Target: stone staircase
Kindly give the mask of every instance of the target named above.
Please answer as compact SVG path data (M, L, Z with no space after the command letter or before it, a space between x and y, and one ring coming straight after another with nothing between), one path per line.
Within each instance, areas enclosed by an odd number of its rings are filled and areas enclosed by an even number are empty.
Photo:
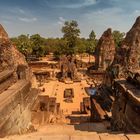
M14 83L14 79L13 72L12 70L5 70L1 72L0 75L0 94Z
M75 126L73 125L45 125L47 126L43 126L36 132L24 135L15 135L3 138L3 140L26 140L24 139L29 140L138 140L140 139L140 135L138 134L129 134L115 133L117 134L109 133L97 132L93 131L91 132L88 128L87 131L81 129L81 128L85 128L88 126L83 125L78 127L80 127L80 130L76 130ZM97 124L93 126L95 127L95 128L100 129L100 127L98 128L98 124ZM88 125L90 126L89 123Z
M6 70L0 73L0 137L2 137L8 134L13 134L20 133L25 130L27 126L31 119L31 115L30 110L31 106L35 99L38 93L36 89L32 89L31 86L31 82L24 79L20 80L19 80L16 82L13 81L13 71L7 70Z

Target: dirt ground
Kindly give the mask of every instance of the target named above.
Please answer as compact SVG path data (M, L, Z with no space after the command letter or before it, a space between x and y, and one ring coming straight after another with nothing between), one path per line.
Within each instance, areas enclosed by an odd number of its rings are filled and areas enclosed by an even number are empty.
M45 92L41 94L44 95L49 95L49 97L56 97L57 101L57 103L60 103L60 107L64 114L72 114L72 112L80 111L80 104L83 100L84 97L88 97L87 93L85 92L84 87L88 87L89 85L88 86L85 80L83 80L83 81L75 83L70 84L66 84L58 81L51 81L47 83L44 84L42 88L45 88ZM64 90L66 89L70 89L68 88L72 88L74 92L74 96L73 101L72 103L68 103L64 101Z

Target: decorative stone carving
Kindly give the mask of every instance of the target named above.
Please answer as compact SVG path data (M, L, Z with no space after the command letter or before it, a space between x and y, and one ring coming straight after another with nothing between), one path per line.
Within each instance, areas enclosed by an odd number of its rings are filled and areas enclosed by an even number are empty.
M75 59L71 56L62 56L60 59L60 67L62 75L62 80L64 80L71 79L72 81L79 80L79 78L77 74L77 71Z
M116 64L120 64L123 69L128 70L128 69L131 70L135 70L140 68L140 18L139 16L136 20L136 21L130 30L126 35L125 39L124 39L120 48L118 48L115 58L115 59L114 63Z

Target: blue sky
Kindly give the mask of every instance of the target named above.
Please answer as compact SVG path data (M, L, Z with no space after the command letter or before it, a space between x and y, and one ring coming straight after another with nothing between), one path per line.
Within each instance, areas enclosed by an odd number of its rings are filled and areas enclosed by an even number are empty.
M115 30L119 30L123 32L128 32L135 20L140 14L140 0L0 0L0 23L4 26L8 33L10 37L17 36L21 34L33 34L38 33L44 37L62 37L61 29L65 20L75 20L78 22L81 33L81 37L88 37L88 36L92 29L96 32L98 39L104 31L109 27Z

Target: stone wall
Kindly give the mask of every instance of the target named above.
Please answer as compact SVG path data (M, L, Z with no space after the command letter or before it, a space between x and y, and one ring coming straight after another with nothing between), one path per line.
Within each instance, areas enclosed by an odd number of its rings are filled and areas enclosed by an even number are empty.
M37 95L37 90L35 89L31 89L31 83L28 81L24 80L20 80L1 94L0 95L0 135L1 137L6 135L9 134L25 133L28 130L26 129L31 120L31 112L30 110L33 103Z
M20 134L24 133L28 131L28 125L30 124L31 120L31 107L38 93L38 90L32 87L35 87L35 81L33 84L33 77L34 77L24 57L16 48L10 41L6 32L2 26L0 24L0 137L3 137L7 135L14 134Z
M140 113L140 94L139 94L140 92L136 87L128 83L125 79L120 79L122 80L115 80L114 86L115 92L114 91L115 100L113 104L112 111L112 129L115 130L121 130L129 132L133 132L140 133Z
M56 119L59 114L60 116L60 103L58 103L57 104L56 99L55 97L51 97L44 95L39 95L36 101L33 105L32 107L31 122L36 125L40 125L44 124L42 125L49 123L56 123L57 120Z

